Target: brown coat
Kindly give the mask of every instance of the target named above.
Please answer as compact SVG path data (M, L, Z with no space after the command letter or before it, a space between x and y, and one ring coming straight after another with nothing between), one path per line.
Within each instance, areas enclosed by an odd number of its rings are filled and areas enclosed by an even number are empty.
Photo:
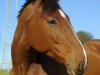
M88 42L84 44L83 44L86 50L88 58L88 65L86 70L84 74L85 75L100 75L100 40L95 40Z

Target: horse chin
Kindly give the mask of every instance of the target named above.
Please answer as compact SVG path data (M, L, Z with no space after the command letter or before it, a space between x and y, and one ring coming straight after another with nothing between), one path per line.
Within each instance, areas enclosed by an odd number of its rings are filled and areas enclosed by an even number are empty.
M29 51L31 55L30 56L30 64L37 64L41 65L43 70L48 74L46 75L69 75L67 72L66 65L63 64L58 62L54 59L48 56L44 53L41 53L39 52L35 49L31 47L30 46L30 50Z

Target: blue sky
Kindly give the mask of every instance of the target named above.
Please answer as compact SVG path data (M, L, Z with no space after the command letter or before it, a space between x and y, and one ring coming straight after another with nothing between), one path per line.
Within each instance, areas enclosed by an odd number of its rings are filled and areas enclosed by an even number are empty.
M65 13L69 15L70 19L75 31L77 32L77 31L81 30L91 32L89 33L93 34L94 38L96 39L100 39L100 0L60 0L60 4L62 8L65 12ZM0 0L0 56L0 58L2 56L1 52L2 54L3 43L4 41L3 37L4 39L4 24L5 18L4 20L5 16L5 1L7 0ZM15 30L16 18L17 14L12 14L16 12L15 11L12 11L14 12L9 15L11 18L10 18L9 18L7 23L9 23L8 25L12 27L13 28L15 28L13 29L10 29L14 31ZM18 0L18 10L19 10L25 1L26 0ZM9 11L9 12L13 10L14 6L13 3L10 3L13 0L8 0L9 2L12 7ZM9 44L8 52L6 52L8 57L9 55L10 57L10 46ZM11 41L11 39L9 39L6 40L9 42L9 40ZM13 36L13 34L9 35L12 36ZM0 63L1 62L1 58L0 59ZM9 37L8 35L7 38ZM12 20L12 16L13 18ZM14 0L13 1L14 2Z
M75 31L77 31L82 30L87 31L93 34L95 39L99 39L100 37L100 0L66 0L68 1L65 0L61 0L61 5L64 10L69 16L71 20L71 22L73 26Z

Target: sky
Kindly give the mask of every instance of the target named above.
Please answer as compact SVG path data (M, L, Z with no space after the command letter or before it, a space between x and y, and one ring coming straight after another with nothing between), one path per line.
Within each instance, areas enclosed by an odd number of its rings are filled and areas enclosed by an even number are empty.
M80 30L86 31L91 33L94 37L94 39L100 39L100 0L60 0L60 4L62 8L67 15L69 15L72 25L75 31L76 32ZM11 8L9 10L10 13L8 14L10 18L8 19L6 24L13 28L14 29L10 29L8 26L9 29L7 29L8 31L11 30L13 31L9 33L11 33L9 36L8 35L6 40L8 41L7 44L9 41L8 40L12 41L12 37L10 40L9 37L10 36L14 37L13 36L13 35L17 21L16 22L17 18L16 17L18 13L18 10L20 10L21 7L25 1L26 0L18 0L18 6L17 8L19 9L15 11L17 12L16 14L14 10L13 12L14 8L14 4L11 3L12 1L15 2L15 0L8 0L9 5L10 3ZM6 7L5 9L6 5L6 0L0 0L0 57L3 57L2 56L2 50L4 42L4 32L5 26L4 28L5 21L5 17L6 11L5 13ZM10 56L10 51L5 50L7 51L6 54L8 56ZM8 49L10 50L10 48L11 42ZM0 62L1 62L1 58L0 58Z
M64 0L61 0L61 5L63 9L69 16L71 20L72 26L73 24L74 29L76 32L80 30L87 31L91 33L94 37L95 39L99 39L100 37L100 0L66 0L68 1Z

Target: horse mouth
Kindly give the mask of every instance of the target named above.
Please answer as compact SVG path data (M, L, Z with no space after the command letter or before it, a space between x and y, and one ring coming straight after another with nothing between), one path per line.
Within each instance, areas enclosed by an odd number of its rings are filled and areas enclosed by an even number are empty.
M48 74L46 75L68 75L66 67L64 64L58 62L54 59L46 55L44 54L46 53L41 53L34 49L35 48L30 47L29 53L30 51L30 56L29 61L31 65L33 63L41 65L43 70Z

